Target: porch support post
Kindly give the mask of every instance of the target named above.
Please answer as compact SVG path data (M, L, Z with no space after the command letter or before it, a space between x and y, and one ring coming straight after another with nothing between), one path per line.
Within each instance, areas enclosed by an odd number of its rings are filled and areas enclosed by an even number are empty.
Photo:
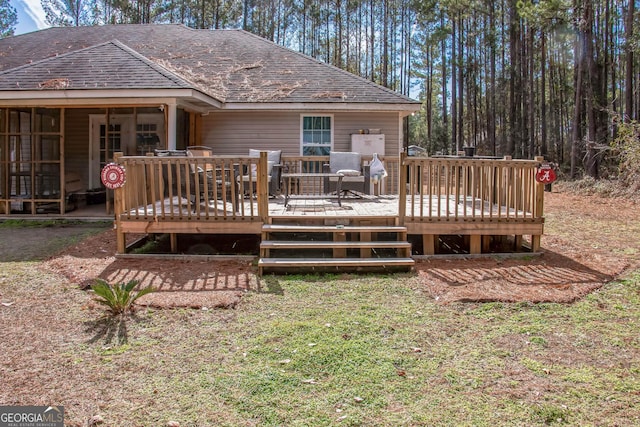
M399 172L398 203L399 203L398 207L399 225L403 226L406 220L407 186L408 169L405 163L406 158L406 154L404 151L399 154Z
M167 149L172 150L176 150L177 146L176 138L177 124L177 106L175 102L166 105L166 113L167 139Z
M544 183L540 183L536 181L534 184L535 192L535 208L534 217L536 220L544 218ZM539 252L541 247L541 235L531 235L531 248L532 252ZM541 163L544 161L544 157L538 156L534 158L536 162Z
M124 188L121 187L114 190L114 206L116 237L116 253L121 254L126 253L126 239L125 234L122 230L121 215L124 209ZM114 153L114 162L119 163L121 157L123 153L119 152Z

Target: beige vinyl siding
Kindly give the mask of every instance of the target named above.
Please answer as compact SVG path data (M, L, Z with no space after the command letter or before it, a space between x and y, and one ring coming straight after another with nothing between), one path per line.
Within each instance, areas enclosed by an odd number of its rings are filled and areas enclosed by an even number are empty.
M399 142L398 113L358 113L342 113L334 115L334 149L337 151L349 151L351 147L351 134L357 133L361 129L380 129L381 133L385 135L385 153L377 153L381 155L394 155L399 153Z
M217 155L242 155L247 154L249 149L262 149L266 150L281 149L285 155L299 155L300 149L300 115L296 112L273 112L254 111L250 112L234 112L212 113L202 119L202 144L212 147Z
M400 122L398 113L358 112L338 112L322 111L302 112L298 111L276 112L255 111L239 112L216 112L202 118L202 144L212 147L217 155L245 155L249 149L262 149L266 150L281 149L285 155L300 155L301 116L332 116L334 144L333 148L338 151L350 151L351 134L357 133L359 129L380 129L385 136L386 156L399 153Z

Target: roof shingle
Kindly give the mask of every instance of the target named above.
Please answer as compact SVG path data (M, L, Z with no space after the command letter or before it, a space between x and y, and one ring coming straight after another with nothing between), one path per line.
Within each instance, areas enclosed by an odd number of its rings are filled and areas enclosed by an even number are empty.
M0 73L0 89L21 90L44 89L134 89L141 88L145 89L156 88L168 89L179 88L189 88L193 86L180 77L171 73L128 48L116 40L56 56L8 70Z

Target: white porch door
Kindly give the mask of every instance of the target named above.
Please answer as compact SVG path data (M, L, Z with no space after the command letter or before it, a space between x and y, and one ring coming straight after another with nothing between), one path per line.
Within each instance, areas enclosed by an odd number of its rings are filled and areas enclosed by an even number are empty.
M91 134L90 138L89 181L89 188L98 188L102 186L100 175L102 168L108 163L112 161L114 152L121 152L128 156L143 155L157 148L163 148L165 144L164 119L163 114L138 114L137 116L131 115L110 115L108 128L105 115L90 115L90 122Z

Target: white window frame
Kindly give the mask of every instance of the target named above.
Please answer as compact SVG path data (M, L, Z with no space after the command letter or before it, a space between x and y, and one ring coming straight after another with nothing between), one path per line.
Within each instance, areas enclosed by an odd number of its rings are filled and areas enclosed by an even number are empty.
M305 144L304 143L304 119L311 117L315 118L316 117L329 118L331 123L330 134L330 138L329 151L333 150L334 144L334 136L335 122L333 114L319 113L306 113L300 115L300 155L303 156Z

